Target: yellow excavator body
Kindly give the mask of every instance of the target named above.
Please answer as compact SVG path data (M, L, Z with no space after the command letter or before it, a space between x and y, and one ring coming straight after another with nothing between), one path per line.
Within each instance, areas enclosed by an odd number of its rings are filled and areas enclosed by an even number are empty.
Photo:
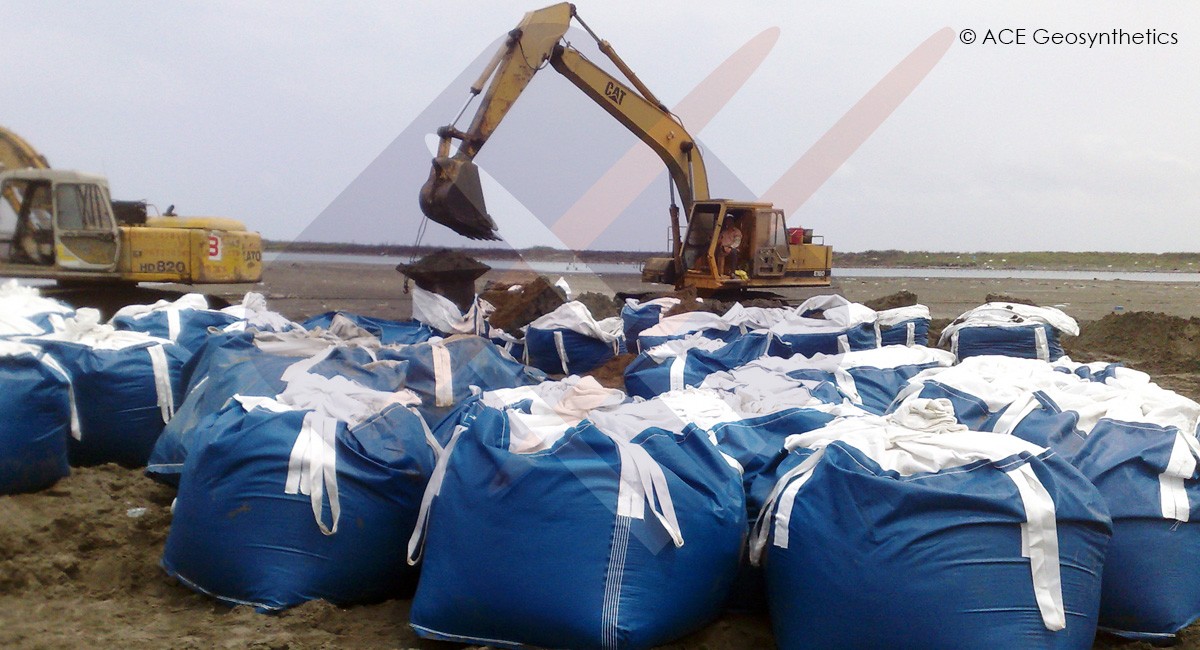
M111 201L106 178L72 171L50 169L47 160L16 134L0 127L0 276L54 279L67 282L92 281L115 283L164 282L187 284L257 283L262 277L262 242L259 233L248 231L242 222L230 218L208 217L147 216L145 202Z
M483 95L470 124L462 131L453 124L438 129L439 143L430 174L419 195L419 205L426 216L468 238L497 239L495 220L487 213L478 169L473 160L538 71L549 65L654 151L667 167L673 190L680 198L686 234L676 206L670 206L672 257L651 259L645 264L642 277L647 282L674 284L678 288L693 287L706 293L751 289L831 285L832 248L814 240L809 230L787 228L783 213L769 204L710 198L707 173L701 151L680 120L658 99L606 41L599 38L578 16L574 5L564 2L527 13L494 55L470 90L472 96ZM624 82L586 58L564 38L573 19L596 41L599 49L624 76ZM458 141L458 148L452 153L452 141Z

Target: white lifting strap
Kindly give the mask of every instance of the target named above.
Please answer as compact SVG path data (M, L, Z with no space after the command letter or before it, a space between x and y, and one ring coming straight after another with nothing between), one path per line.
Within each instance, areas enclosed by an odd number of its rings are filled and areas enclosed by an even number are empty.
M151 361L157 397L157 401L161 411L162 421L167 424L174 415L175 403L171 383L170 370L165 350L161 344L154 344L146 348Z
M309 411L305 416L290 455L285 486L285 494L300 494L309 496L315 520L323 535L332 535L337 532L340 516L340 507L336 471L336 442L337 420ZM326 526L321 515L325 493L328 493L332 520L331 526Z
M450 352L443 342L433 342L430 347L433 365L435 385L435 406L439 408L453 406L455 402L453 388L453 372L452 361Z
M1025 512L1027 521L1021 524L1022 556L1030 560L1031 574L1036 601L1045 627L1053 632L1066 628L1065 610L1063 602L1055 505L1051 496L1028 463L1022 463L1018 468L1004 472L1017 487Z

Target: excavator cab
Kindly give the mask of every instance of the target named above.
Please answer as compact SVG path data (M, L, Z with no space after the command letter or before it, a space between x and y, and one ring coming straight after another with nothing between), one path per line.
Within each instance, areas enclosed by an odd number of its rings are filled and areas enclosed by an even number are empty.
M827 286L832 258L831 248L822 244L791 243L783 212L768 203L737 202L719 199L695 201L688 220L686 234L681 238L673 259L651 259L643 269L643 281L674 284L677 288L692 287L709 294L743 289L796 286Z
M45 169L0 173L0 259L7 263L57 267L62 269L111 271L117 264L119 252L119 235L106 182L101 178L79 173Z

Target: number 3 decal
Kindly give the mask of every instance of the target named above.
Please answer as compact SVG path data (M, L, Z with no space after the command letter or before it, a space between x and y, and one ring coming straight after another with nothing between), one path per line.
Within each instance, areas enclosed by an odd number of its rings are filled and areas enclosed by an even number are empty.
M210 235L208 238L208 253L207 255L209 260L220 261L222 257L222 242L220 237L216 235Z

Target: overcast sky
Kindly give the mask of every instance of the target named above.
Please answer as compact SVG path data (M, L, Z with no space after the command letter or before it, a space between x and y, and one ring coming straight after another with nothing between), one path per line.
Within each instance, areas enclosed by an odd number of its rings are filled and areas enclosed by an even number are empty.
M906 55L941 28L976 30L974 44L956 41L911 95L788 220L817 230L837 249L1195 251L1200 244L1200 10L1193 2L962 3L856 3L628 1L577 2L585 21L612 44L666 104L674 106L735 51L775 27L779 30L760 65L715 117L695 133L714 172L714 195L756 200ZM363 242L412 243L419 220L415 197L429 165L423 135L452 119L491 44L543 2L164 2L81 3L10 0L0 3L0 23L7 26L0 56L0 123L25 137L57 167L105 173L117 198L143 198L185 213L239 217L269 238L315 237ZM489 181L488 205L512 245L553 242L544 232L602 172L638 143L549 68L541 73L479 158ZM593 244L600 248L662 249L666 241L666 182L655 180L634 205L616 205L621 218ZM1043 45L1032 42L1037 29L1059 32L1174 32L1177 45ZM1025 28L1025 45L983 44L986 31ZM466 243L439 225L431 225L428 241Z

